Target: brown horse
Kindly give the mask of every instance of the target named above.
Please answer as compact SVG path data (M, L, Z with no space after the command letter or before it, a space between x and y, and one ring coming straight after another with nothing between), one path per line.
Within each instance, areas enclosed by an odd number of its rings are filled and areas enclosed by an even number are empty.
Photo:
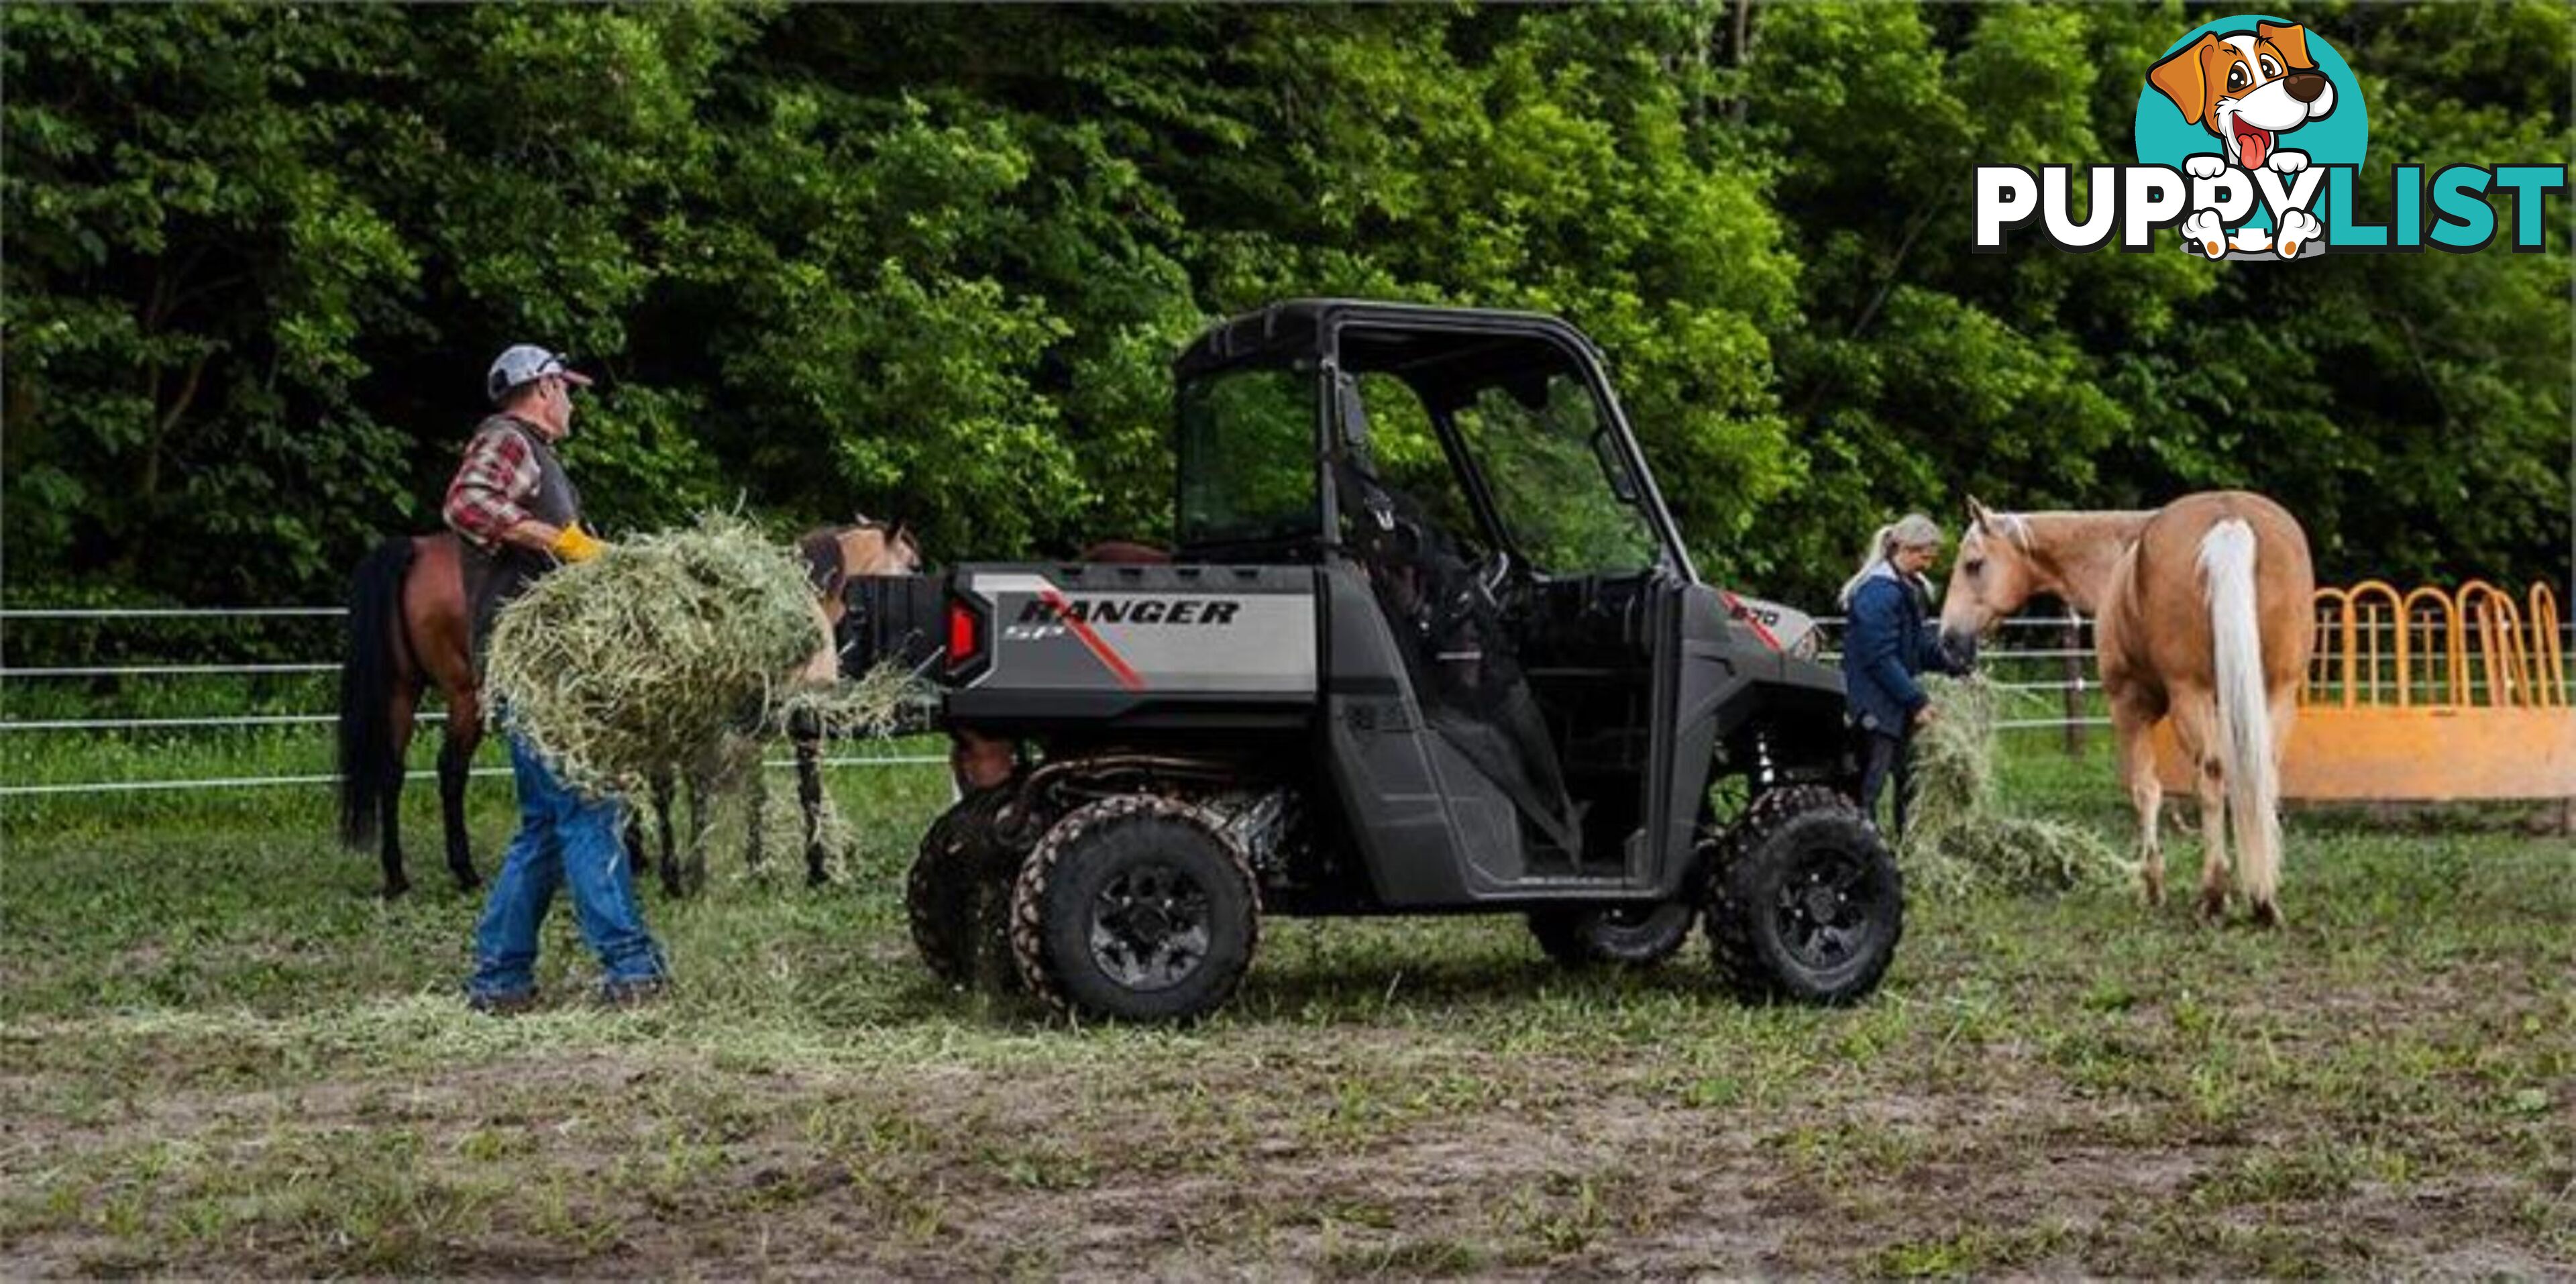
M421 696L434 683L445 697L447 716L437 768L447 863L460 888L470 890L480 883L472 860L464 810L464 791L485 724L470 652L459 539L452 532L387 538L368 554L353 574L345 640L337 730L341 837L351 848L379 842L386 898L407 892L399 830L399 797ZM902 528L863 520L856 525L812 531L797 542L816 587L827 637L844 610L839 589L850 575L910 573L921 564L917 543ZM819 838L820 776L817 737L796 735L800 798L805 810L809 883L823 880L823 854ZM664 807L662 876L667 889L682 886Z
M2257 924L2278 925L2278 766L2296 714L2296 695L2313 651L2313 569L2304 530L2278 503L2257 494L2231 491L2191 494L2153 512L1994 513L1970 499L1971 527L1961 542L1941 618L1944 645L1972 657L1977 639L2036 593L2053 594L2096 622L2097 658L2118 741L2120 763L2141 827L2141 874L2149 903L2163 900L2164 868L2157 829L2162 797L2150 735L2156 722L2169 716L2186 759L2196 763L2204 846L2201 911L2213 919L2225 912L2228 818L2232 818L2239 887Z

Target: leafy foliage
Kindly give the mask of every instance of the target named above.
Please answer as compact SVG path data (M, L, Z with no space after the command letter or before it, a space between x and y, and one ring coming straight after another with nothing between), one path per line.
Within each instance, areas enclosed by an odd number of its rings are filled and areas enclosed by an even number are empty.
M379 532L429 526L490 352L522 339L569 349L606 377L566 451L602 525L628 531L735 501L790 526L867 511L910 518L941 555L1013 555L1171 532L1169 355L1208 319L1287 294L1352 294L1561 311L1596 336L1705 571L1813 601L1841 577L1855 536L1904 506L1952 512L1963 491L2017 506L2131 506L2207 485L2271 490L2308 521L2328 577L2554 577L2564 558L2568 205L2554 204L2549 254L2335 256L2288 271L2211 268L2179 254L1970 254L1966 176L1978 161L2124 161L2141 69L2195 19L2176 6L1684 5L1633 8L123 7L0 8L5 286L5 526L12 600L317 600ZM2374 121L2362 214L2385 214L2393 163L2566 159L2569 23L2536 3L2466 9L2328 5L2305 17L2361 70Z

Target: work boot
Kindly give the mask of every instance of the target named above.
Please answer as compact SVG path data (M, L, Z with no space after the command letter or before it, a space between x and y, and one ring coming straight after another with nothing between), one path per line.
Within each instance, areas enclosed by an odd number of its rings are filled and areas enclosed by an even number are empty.
M669 988L667 979L660 976L642 978L604 981L597 996L603 1006L619 1009L639 1008L657 1003L666 996Z
M530 989L523 991L495 993L475 992L469 994L468 1005L471 1011L492 1016L514 1016L533 1010L538 1004L537 990Z

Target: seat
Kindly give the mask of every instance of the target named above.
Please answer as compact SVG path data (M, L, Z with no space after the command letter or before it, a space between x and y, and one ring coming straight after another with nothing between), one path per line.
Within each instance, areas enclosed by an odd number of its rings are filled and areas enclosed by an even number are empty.
M1357 450L1346 445L1336 451L1333 470L1342 502L1345 548L1365 572L1405 658L1428 723L1511 798L1524 819L1570 860L1581 859L1581 823L1545 722L1494 603L1451 538L1428 518L1421 504L1384 483Z

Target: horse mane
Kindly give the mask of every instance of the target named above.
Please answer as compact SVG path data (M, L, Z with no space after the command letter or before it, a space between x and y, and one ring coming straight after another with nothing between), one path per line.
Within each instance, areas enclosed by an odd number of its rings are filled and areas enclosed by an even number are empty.
M2100 606L2093 596L2108 574L2109 562L2135 545L2142 527L2158 510L2065 510L2034 514L1985 510L1982 521L1972 522L1961 542L1962 552L1991 535L2006 541L2039 571L2038 591L2055 593L2081 613L2090 614ZM2040 547L2044 536L2049 546L2045 554ZM2049 522L2044 532L2039 519ZM2098 541L2080 537L2100 536Z
M2012 512L1989 515L2026 556L2035 553L2028 524L2021 514ZM1972 527L1972 529L1981 531L1983 527Z
M830 596L847 576L838 528L824 527L807 532L797 540L796 547L806 566L809 580L819 596Z

